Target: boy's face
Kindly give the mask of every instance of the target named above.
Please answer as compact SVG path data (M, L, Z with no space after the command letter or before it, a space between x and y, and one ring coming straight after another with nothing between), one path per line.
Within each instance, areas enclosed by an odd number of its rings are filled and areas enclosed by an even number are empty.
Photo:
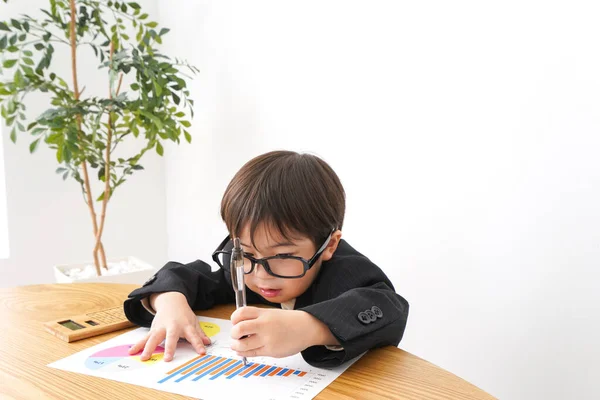
M262 266L257 264L252 272L245 275L245 283L247 287L267 300L274 303L282 303L298 297L310 287L319 272L322 262L330 259L338 245L341 235L341 231L335 231L328 246L319 259L306 273L303 277L289 279L276 277L267 273ZM261 258L283 254L287 254L301 257L308 260L316 253L316 245L307 236L295 235L294 239L286 240L277 229L271 229L268 225L262 224L257 227L254 237L256 248L251 244L249 224L241 231L240 238L244 252L249 254L256 258Z

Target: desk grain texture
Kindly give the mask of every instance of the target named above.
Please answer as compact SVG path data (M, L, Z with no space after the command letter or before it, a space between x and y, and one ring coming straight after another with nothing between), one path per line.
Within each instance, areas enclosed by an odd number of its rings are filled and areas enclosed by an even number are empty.
M111 333L73 343L66 343L44 331L43 322L111 307L119 305L136 286L113 284L51 284L0 289L0 400L15 399L55 399L59 400L76 399L146 399L150 400L169 399L187 399L187 397L79 374L48 368L47 364L107 340L126 331ZM386 347L369 352L316 397L323 400L366 399L494 399L489 394L452 374L428 362L395 347ZM228 318L235 307L228 305L201 312L215 318Z

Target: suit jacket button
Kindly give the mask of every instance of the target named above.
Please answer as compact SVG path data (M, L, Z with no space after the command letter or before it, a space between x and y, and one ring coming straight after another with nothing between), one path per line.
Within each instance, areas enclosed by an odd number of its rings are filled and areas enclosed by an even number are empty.
M379 307L375 306L374 305L371 309L371 310L375 315L377 318L381 318L383 317L383 313L381 309Z
M369 318L370 322L373 322L377 320L377 318L375 314L372 310L368 309L369 310L365 310L364 312L367 316Z
M361 323L365 324L365 325L370 323L370 319L368 315L364 312L360 312L357 317Z

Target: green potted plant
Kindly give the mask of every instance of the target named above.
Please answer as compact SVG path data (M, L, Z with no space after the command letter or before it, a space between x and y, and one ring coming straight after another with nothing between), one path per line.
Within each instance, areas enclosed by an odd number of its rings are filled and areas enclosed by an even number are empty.
M158 26L136 2L89 0L49 0L49 8L40 10L37 18L27 15L0 22L0 114L9 130L12 142L23 136L31 137L29 148L32 154L43 143L55 152L59 166L56 171L66 180L70 178L80 185L91 219L95 242L92 253L96 275L106 275L109 266L102 241L108 204L119 187L135 172L143 169L140 162L145 153L152 150L163 156L163 142L191 141L188 116L193 116L193 104L185 79L198 70L184 61L170 58L159 51L158 47L169 30ZM98 67L106 81L107 92L102 95L87 94L78 74L78 54L86 47L96 58ZM47 94L50 107L38 116L28 115L26 103L28 95L39 92ZM69 51L71 71L59 71L53 68L55 49L64 45ZM115 152L121 143L135 139L141 146L134 154L123 156ZM55 267L57 281L69 269ZM96 193L91 192L97 177L103 189ZM140 265L134 268L148 268L144 263L130 260Z

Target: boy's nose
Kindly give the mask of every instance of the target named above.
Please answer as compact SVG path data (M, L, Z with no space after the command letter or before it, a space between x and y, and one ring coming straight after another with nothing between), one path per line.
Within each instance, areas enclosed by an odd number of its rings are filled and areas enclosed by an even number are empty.
M257 263L255 266L254 271L255 272L253 272L256 277L263 279L274 278L270 274L269 275L263 265Z

